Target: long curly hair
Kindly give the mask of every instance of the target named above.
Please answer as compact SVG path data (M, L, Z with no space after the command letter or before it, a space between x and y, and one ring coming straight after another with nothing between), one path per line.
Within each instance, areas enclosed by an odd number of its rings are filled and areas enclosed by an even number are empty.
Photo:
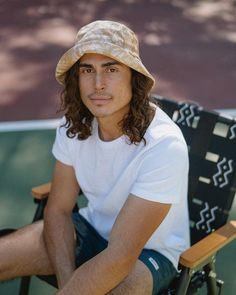
M94 116L83 103L80 97L79 84L79 61L74 64L66 74L65 79L65 86L61 93L61 103L59 111L65 112L66 121L64 125L67 129L67 137L72 138L76 137L80 140L85 140L92 134L92 123ZM124 135L128 137L130 144L138 144L143 140L146 145L146 141L144 135L149 124L154 115L154 107L150 105L149 91L151 90L152 84L148 78L142 74L132 69L132 77L131 81L132 85L132 96L129 113L118 123Z

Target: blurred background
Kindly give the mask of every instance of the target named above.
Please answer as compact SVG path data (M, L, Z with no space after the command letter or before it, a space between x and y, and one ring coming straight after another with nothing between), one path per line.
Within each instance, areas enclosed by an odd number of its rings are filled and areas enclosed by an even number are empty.
M141 55L145 64L156 77L157 82L153 92L180 100L186 99L197 101L206 107L215 108L235 108L236 72L236 4L235 0L149 0L44 0L0 0L0 33L1 43L0 62L1 66L0 77L0 121L14 120L54 118L58 103L58 95L59 87L54 78L54 70L59 57L73 44L76 33L81 26L98 19L106 19L120 21L131 27L139 36L141 48Z
M73 44L76 33L80 27L94 20L105 19L123 22L133 29L139 37L141 56L144 63L156 78L156 85L152 92L164 96L180 101L185 100L195 101L207 108L222 110L227 113L236 114L236 0L230 0L87 0L0 0L0 125L0 227L13 226L19 227L32 221L34 205L30 195L31 187L50 180L54 160L51 155L51 147L54 141L55 125L53 120L61 116L57 112L59 105L59 94L61 90L54 77L55 67L60 56ZM235 279L236 267L229 263L235 255L236 243L231 243L219 256L217 265L220 275L225 281L224 295L233 295L236 287ZM52 295L54 290L34 277L30 295ZM19 281L15 280L0 285L0 295L16 295ZM231 218L236 218L235 204Z

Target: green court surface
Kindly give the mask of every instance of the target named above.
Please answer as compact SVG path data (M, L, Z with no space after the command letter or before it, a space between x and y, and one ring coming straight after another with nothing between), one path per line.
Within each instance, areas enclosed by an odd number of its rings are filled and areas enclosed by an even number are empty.
M33 201L30 194L31 187L49 181L51 177L54 161L51 151L52 143L53 145L55 130L44 130L46 131L8 132L0 132L0 224L0 228L9 227L19 227L31 222L35 208ZM218 254L217 259L217 270L219 277L225 281L225 285L222 294L225 295L234 295L236 288L236 254L236 241L234 241ZM29 295L47 295L55 293L55 289L33 277ZM19 280L12 281L0 284L0 295L18 295ZM236 201L230 217L236 219ZM198 294L206 294L205 289Z

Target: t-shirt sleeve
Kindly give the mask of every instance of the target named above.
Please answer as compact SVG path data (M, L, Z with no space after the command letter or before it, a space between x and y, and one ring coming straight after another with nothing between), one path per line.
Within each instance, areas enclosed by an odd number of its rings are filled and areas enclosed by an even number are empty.
M52 152L55 158L64 164L72 166L72 161L71 157L72 153L70 152L71 150L72 141L73 139L68 138L66 134L67 129L65 128L67 127L61 126L65 123L65 119L63 118L60 122L59 126L57 128L56 133L56 137L53 145Z
M189 165L188 160L188 150L185 142L175 137L170 137L163 140L151 149L147 151L142 160L136 181L133 186L131 192L133 195L152 201L163 203L179 203L182 198L181 197L186 193L188 178L188 169Z

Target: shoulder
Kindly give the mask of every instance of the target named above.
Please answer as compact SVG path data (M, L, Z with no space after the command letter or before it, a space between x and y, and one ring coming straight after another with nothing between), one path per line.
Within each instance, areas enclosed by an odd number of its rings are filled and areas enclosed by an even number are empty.
M67 122L65 117L63 117L59 120L58 125L56 131L55 145L61 146L61 148L65 148L70 150L79 144L80 141L78 140L77 136L71 136L69 132L70 125Z
M162 109L157 106L155 106L155 115L146 132L145 137L147 143L151 148L152 146L161 144L162 145L168 145L171 143L176 143L177 146L181 146L181 145L186 148L186 143L183 135L181 130L180 129L175 123Z
M156 110L155 115L145 134L146 144L143 150L143 162L148 169L152 166L152 169L156 169L162 167L168 167L171 171L175 170L188 169L189 163L188 148L185 140L181 130L163 110L156 106Z
M76 149L78 153L78 149L82 146L86 146L93 144L95 139L96 139L97 129L97 124L94 119L92 126L92 134L86 139L79 139L77 135L78 134L73 135L68 131L71 126L66 120L65 116L59 120L58 126L56 132L56 142L60 142L66 145L70 148Z
M64 137L65 135L66 137L66 133L69 127L68 125L67 127L67 124L65 116L63 116L59 121L57 128L57 130L58 134Z

